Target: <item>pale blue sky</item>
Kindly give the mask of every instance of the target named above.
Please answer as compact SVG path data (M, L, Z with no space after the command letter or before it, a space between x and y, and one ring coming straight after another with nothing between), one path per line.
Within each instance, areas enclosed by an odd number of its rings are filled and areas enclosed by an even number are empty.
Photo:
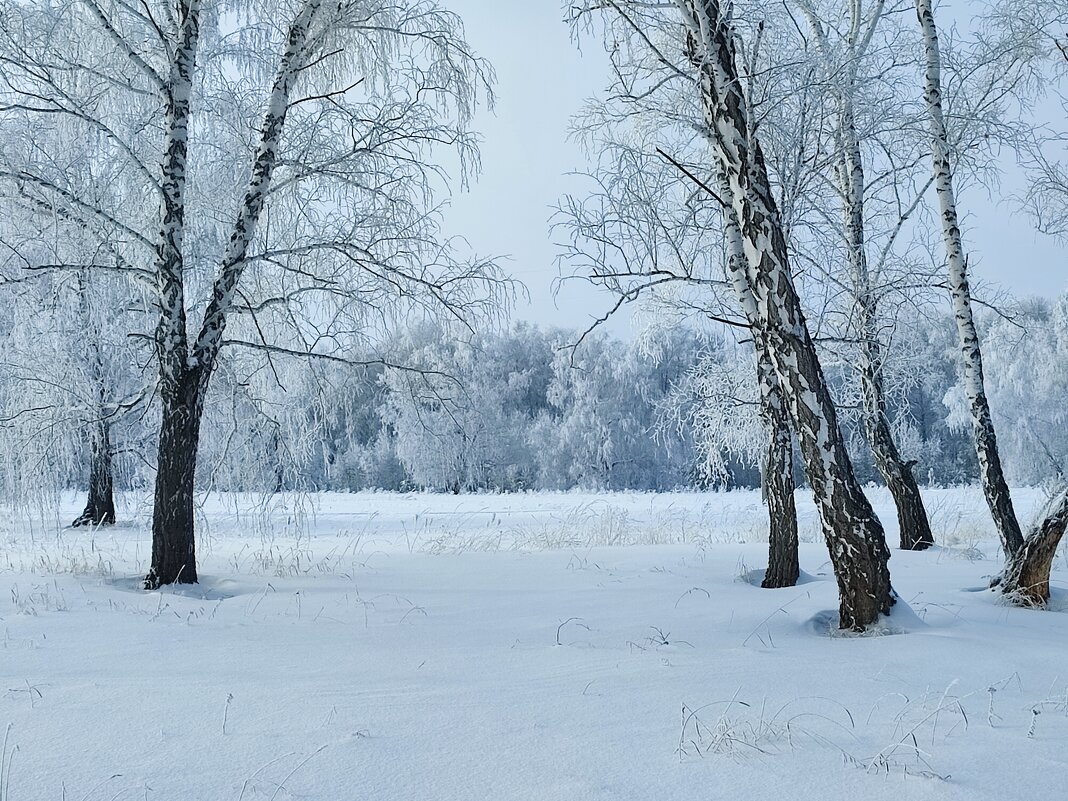
M548 324L582 326L609 304L611 299L573 281L563 286L554 299L550 288L558 274L555 262L557 252L547 228L552 205L565 193L579 188L580 182L566 173L583 167L586 160L580 148L568 140L569 120L587 98L601 90L608 81L603 53L595 42L585 41L585 55L578 51L557 0L445 0L450 8L463 16L471 44L494 65L498 77L496 114L482 114L477 124L484 137L482 176L469 192L456 195L447 222L450 232L465 236L479 254L511 255L510 271L529 288L530 306L520 300L516 316ZM976 280L1000 284L1018 296L1056 294L1068 289L1068 263L1062 245L1034 231L1030 219L990 200L985 190L975 190L962 199L967 215L967 235ZM1010 173L1002 181L1003 194L1019 189L1020 178Z

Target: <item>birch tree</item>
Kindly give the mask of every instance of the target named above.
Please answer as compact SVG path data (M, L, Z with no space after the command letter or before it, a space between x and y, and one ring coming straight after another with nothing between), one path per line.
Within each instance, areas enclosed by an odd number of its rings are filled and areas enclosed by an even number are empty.
M132 465L130 457L142 444L142 420L150 393L150 358L143 340L128 336L128 332L143 331L148 316L146 292L139 292L123 274L91 267L107 253L92 238L73 231L71 237L52 237L43 241L28 210L9 203L7 217L0 226L0 290L12 313L11 328L0 345L0 361L10 388L0 403L0 426L13 444L5 461L13 491L33 496L79 484L87 488L86 504L72 526L112 524L116 521L115 490L117 465ZM34 131L34 143L43 149L55 145L68 156L63 163L66 179L102 206L114 199L112 176L106 164L93 164L84 145L67 131L54 132Z
M773 346L762 321L756 295L749 281L743 232L735 209L732 205L725 210L726 271L753 336L757 358L757 381L760 413L767 435L767 444L762 466L762 483L771 521L769 532L769 563L761 585L766 588L794 586L799 576L797 519L794 495L793 462L793 438L790 429L788 403L771 350ZM724 197L729 196L730 186L725 172L720 172L720 188Z
M606 1L602 5L615 23L610 34L647 53L647 64L670 65L673 81L688 82L702 112L701 135L706 138L713 179L720 174L729 190L719 198L736 216L745 260L734 266L740 302L744 306L750 293L759 326L758 342L764 342L801 445L801 453L820 514L839 587L841 627L861 630L889 611L894 602L888 571L889 552L881 525L857 481L838 424L837 414L808 328L790 268L787 242L768 168L751 111L751 61L738 58L740 40L728 9L710 0L655 5ZM674 54L681 51L686 60L678 64ZM665 16L674 7L674 23Z
M141 419L146 407L145 380L149 358L144 348L126 338L121 328L143 321L142 309L132 310L127 303L112 304L117 298L126 301L121 284L84 273L40 274L0 286L11 311L10 325L0 344L0 444L5 457L0 472L7 494L16 505L28 505L76 485L86 489L86 504L71 526L110 524L116 522L115 486L137 470L133 454L143 443L144 428Z
M877 469L891 492L897 511L902 549L923 550L934 543L929 521L911 465L900 455L887 411L883 371L884 353L881 339L880 286L882 269L895 237L922 197L922 191L911 202L906 199L898 224L873 264L869 256L869 226L866 205L870 189L863 138L857 108L876 35L888 10L883 0L869 4L850 2L842 15L833 13L830 22L823 18L812 0L797 0L808 21L820 65L820 78L827 84L834 108L831 118L833 148L832 157L834 188L840 202L849 272L848 288L852 301L851 317L858 346L858 371L862 392L864 426ZM890 72L897 53L870 68L884 77ZM890 110L884 106L880 111L885 116ZM886 172L893 176L893 165Z
M739 274L731 263L744 258L733 213L719 204L700 187L702 167L692 164L692 126L680 138L655 128L644 132L647 121L668 115L683 119L690 110L692 125L701 126L696 111L679 102L671 113L630 81L617 64L623 109L619 112L609 104L592 103L575 122L588 148L596 152L603 167L589 176L596 186L585 198L567 197L561 207L561 225L569 234L562 257L578 277L610 291L617 299L606 318L628 303L642 303L640 314L653 338L662 338L664 331L687 325L723 327L756 343L759 332L753 315L738 316L733 307L731 277ZM764 437L760 456L762 491L768 509L769 565L762 583L767 589L794 585L799 575L793 469L793 437L778 381L765 346L755 347L752 372L744 384L755 387ZM727 479L723 453L739 456L736 439L724 437L725 429L715 423L726 408L715 377L707 374L708 361L697 367L674 396L678 408L668 415L676 423L694 424L704 455L700 467L711 481Z
M887 564L889 555L881 525L856 479L838 426L836 413L793 282L785 240L761 147L756 135L738 65L735 34L728 11L713 0L692 3L684 0L679 5L685 30L686 54L696 74L713 156L730 190L727 200L737 217L745 256L746 281L754 298L762 336L780 379L821 517L839 585L841 627L864 628L889 611L894 602Z
M953 305L962 361L964 385L971 414L983 490L1006 554L1011 556L1021 548L1023 539L1002 466L983 378L982 355L972 307L971 292L953 181L950 141L942 107L941 84L941 59L931 0L917 0L916 7L922 31L926 64L924 95L929 117L933 170L948 268L948 286Z
M431 2L289 0L282 3L193 0L133 4L117 0L58 0L41 7L16 6L4 15L3 102L8 119L31 128L61 116L103 138L107 156L122 161L140 191L128 193L122 208L100 208L67 186L50 153L12 154L0 169L1 191L42 214L112 242L113 266L149 285L158 314L153 336L162 417L156 466L152 559L145 586L197 581L193 513L197 453L210 380L225 349L259 349L279 358L330 355L382 329L397 312L468 318L492 309L503 294L492 264L460 258L438 231L435 194L449 184L431 157L440 147L454 150L464 174L476 165L477 150L468 123L477 102L489 90L490 70L466 45L460 20Z
M963 384L972 423L983 491L1002 542L1007 564L1004 572L997 581L1008 596L1026 604L1044 605L1049 598L1049 576L1056 550L1068 524L1068 490L1054 497L1025 537L1015 511L1002 464L984 379L982 351L973 310L967 258L960 226L954 178L953 149L943 106L942 65L939 37L931 0L916 0L916 9L925 53L924 95L929 125L933 172L948 269L948 284L953 306L963 370Z

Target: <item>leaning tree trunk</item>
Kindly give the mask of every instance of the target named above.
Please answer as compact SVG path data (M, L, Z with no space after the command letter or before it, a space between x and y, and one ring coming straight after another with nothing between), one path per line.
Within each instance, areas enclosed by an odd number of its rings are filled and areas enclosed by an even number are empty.
M902 458L893 439L884 406L885 402L880 389L872 383L878 381L878 376L871 374L863 378L865 399L865 428L875 463L895 502L899 526L899 543L902 550L925 550L934 544L932 531L918 484L912 472L912 463Z
M848 226L852 261L857 279L855 310L860 323L861 351L858 367L862 387L864 427L876 467L892 495L897 511L901 548L905 550L924 550L934 544L930 523L917 482L912 472L912 464L902 457L895 443L886 409L882 364L882 347L878 340L876 301L868 284L866 258L863 252L863 234L855 218ZM849 216L854 217L857 211L855 206Z
M769 342L777 371L784 386L784 395L801 447L801 453L820 514L839 589L841 627L860 631L888 612L895 601L888 568L889 553L882 526L856 478L839 426L835 409L793 285L786 270L786 250L780 233L761 225L770 218L764 213L745 207L745 215L752 230L749 242L770 241L773 247L761 256L761 314L767 321ZM780 265L772 271L766 272L774 264Z
M799 577L798 528L795 501L795 486L793 474L793 437L789 422L789 415L774 373L774 367L765 350L758 354L759 362L760 384L762 389L761 412L768 439L766 452L762 467L762 487L769 514L769 554L768 565L761 586L770 589L795 586Z
M163 416L159 441L152 527L152 558L150 570L144 581L146 589L155 589L162 585L176 583L196 583L198 579L195 556L194 517L194 493L195 469L203 407L204 382L202 369L186 369L172 390L163 395Z
M747 282L755 299L759 325L781 385L820 514L839 589L841 627L861 631L890 610L895 601L888 569L889 552L881 525L854 474L828 387L794 287L782 225L761 148L749 123L748 110L734 56L734 34L718 0L688 0L680 5L687 25L687 51L692 64L697 68L705 121L716 159L730 189L728 201L740 227L746 260Z
M72 523L72 527L92 525L114 524L116 519L113 488L112 460L109 423L102 420L95 423L92 427L89 439L90 463L90 472L87 503L83 511Z
M841 151L840 173L846 238L853 281L854 308L861 348L858 368L862 386L865 430L876 467L892 495L897 511L901 548L907 550L923 550L933 545L933 538L926 510L910 465L902 458L893 437L887 413L883 379L883 362L878 323L878 302L873 288L866 248L865 194L866 186L863 160L852 101L853 86L850 81L840 92L839 105L838 145Z
M1001 582L1001 589L1010 599L1019 604L1030 606L1044 606L1050 597L1050 573L1057 549L1068 525L1068 490L1065 490L1048 504L1029 533L1022 547L1009 558Z
M724 232L726 247L726 273L742 308L754 340L757 357L757 381L760 397L760 414L767 438L766 453L761 465L762 494L768 508L769 522L769 560L761 586L771 589L794 586L799 576L798 529L794 492L793 465L793 439L788 412L766 339L762 334L756 301L746 276L746 259L741 231L732 207L724 208ZM727 196L731 190L722 171L718 170L720 191Z
M888 416L883 377L883 350L879 337L878 298L867 255L865 204L866 181L861 139L856 120L855 103L858 69L883 13L883 0L874 3L865 24L859 4L850 4L851 24L847 38L848 58L845 63L836 63L828 42L828 33L811 3L801 0L800 4L811 25L816 43L823 56L826 75L837 101L838 118L834 133L837 151L834 168L839 187L852 283L853 316L860 353L857 367L862 389L864 427L876 467L893 497L897 511L901 548L908 550L924 550L934 543L926 510L909 462L903 459L894 440Z
M940 48L931 0L916 0L916 8L923 36L926 56L925 97L929 117L933 169L949 270L949 285L962 357L964 386L972 419L974 436L983 490L1007 558L1010 562L1024 546L1022 533L1002 466L990 409L985 389L980 343L973 316L967 264L958 217L949 142L942 105Z

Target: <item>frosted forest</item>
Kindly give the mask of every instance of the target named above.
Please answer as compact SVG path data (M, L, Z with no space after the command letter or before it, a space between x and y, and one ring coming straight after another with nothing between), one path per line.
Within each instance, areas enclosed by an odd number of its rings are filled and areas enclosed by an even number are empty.
M0 0L0 801L130 799L763 799L773 792L833 800L1060 798L1068 771L1068 543L1068 150L1068 2L900 0L581 0L560 5L431 0Z

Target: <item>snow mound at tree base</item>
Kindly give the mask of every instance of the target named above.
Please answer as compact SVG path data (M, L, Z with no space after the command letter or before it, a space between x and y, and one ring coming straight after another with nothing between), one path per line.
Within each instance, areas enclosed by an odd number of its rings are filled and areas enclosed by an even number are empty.
M874 637L910 634L926 630L931 627L920 618L906 602L898 598L889 615L883 616L878 621L863 632L857 632L840 628L840 619L838 610L823 610L810 617L806 622L805 629L818 635L841 638Z

